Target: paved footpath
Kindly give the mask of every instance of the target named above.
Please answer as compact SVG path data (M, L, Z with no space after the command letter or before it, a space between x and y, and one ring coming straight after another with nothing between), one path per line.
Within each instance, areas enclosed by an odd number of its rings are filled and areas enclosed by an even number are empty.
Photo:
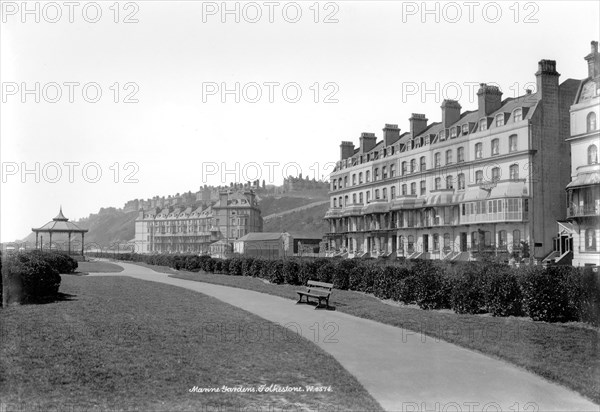
M310 305L298 305L287 299L248 290L173 278L141 266L119 262L125 271L117 273L96 273L91 276L125 276L182 287L211 296L293 330L292 323L299 325L302 335L330 354L353 375L387 411L474 411L478 410L497 411L599 411L600 407L575 392L500 360L403 329L356 317L336 311L316 310ZM315 323L318 323L319 337L315 338ZM332 322L338 330L333 336L334 328L327 322ZM335 391L335 382L322 382L331 385ZM281 382L284 386L290 382Z

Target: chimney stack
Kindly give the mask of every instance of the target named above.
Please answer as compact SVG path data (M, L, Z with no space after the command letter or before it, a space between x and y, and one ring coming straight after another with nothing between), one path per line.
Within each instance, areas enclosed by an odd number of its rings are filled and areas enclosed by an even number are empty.
M594 79L600 77L600 60L598 50L598 41L591 41L591 53L586 56L585 59L588 63L588 77Z
M538 98L542 100L545 99L558 99L559 78L560 74L556 71L556 61L552 60L541 60L538 64L538 70L535 74L536 78Z
M384 138L384 144L385 146L389 146L396 142L399 138L400 134L400 129L399 129L397 124L385 124L385 127L383 128Z
M374 133L363 132L362 134L361 132L360 143L360 147L361 153L366 153L372 150L376 145L376 139L377 139Z
M412 113L410 120L409 118L410 126L410 131L412 138L418 135L427 128L427 124L428 120L425 116L425 114Z
M449 128L448 127L456 122L460 119L461 105L457 101L453 100L445 99L441 105L442 113L442 123L445 128Z
M497 86L492 86L481 82L480 87L477 93L478 99L478 113L479 117L485 117L497 110L501 107L502 103L502 93Z
M342 141L340 145L340 160L344 160L351 157L354 153L355 147L353 143L349 141Z

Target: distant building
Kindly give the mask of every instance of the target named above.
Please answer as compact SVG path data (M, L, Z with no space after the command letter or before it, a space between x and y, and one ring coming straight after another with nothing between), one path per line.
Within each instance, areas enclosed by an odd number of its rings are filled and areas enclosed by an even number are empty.
M397 124L387 124L383 130L383 139L379 141L374 133L362 133L359 147L345 141L340 144L341 155L331 176L330 207L325 217L330 227L326 237L330 255L440 259L452 261L474 259L481 250L505 251L517 255L529 250L539 261L552 252L557 220L565 220L566 186L570 181L569 136L569 109L582 81L569 79L560 84L555 60L540 60L536 74L537 90L515 98L502 98L502 92L496 87L481 83L478 93L478 108L464 112L457 101L445 100L441 106L441 122L429 124L425 114L413 114L410 120L410 131L401 134Z
M234 253L252 257L275 258L281 258L287 256L292 256L292 239L289 233L264 232L262 233L250 233L242 237L234 242Z
M567 196L567 222L559 222L559 235L556 240L557 261L564 257L569 258L572 251L572 262L573 266L600 265L600 165L598 161L598 149L600 145L600 130L598 123L600 116L600 60L597 41L593 41L591 45L591 53L584 57L588 64L588 77L582 82L573 105L571 107L571 124L569 141L571 157L571 182L566 186Z
M291 234L287 232L265 232L261 233L250 233L239 239L234 242L233 249L234 253L248 256L270 258L279 258L295 256L319 256L323 242L321 237L296 233Z
M210 252L209 247L212 243L223 240L228 244L250 232L262 232L262 217L253 191L246 190L233 192L221 190L219 198L212 206L193 208L169 207L141 210L135 222L135 243L139 253L191 253L206 254Z

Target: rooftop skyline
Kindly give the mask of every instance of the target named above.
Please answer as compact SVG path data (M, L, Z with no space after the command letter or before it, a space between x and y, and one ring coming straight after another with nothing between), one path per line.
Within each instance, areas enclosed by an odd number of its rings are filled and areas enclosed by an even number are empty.
M401 134L408 131L411 113L424 113L431 124L441 122L441 104L444 99L458 99L463 113L477 109L477 92L480 83L496 84L503 90L503 99L524 95L527 89L534 89L538 60L555 59L561 80L586 78L585 55L589 53L590 40L598 40L598 2L550 2L504 3L483 2L472 10L460 2L456 10L447 3L430 3L429 13L417 2L344 2L319 3L319 13L307 3L300 3L301 15L298 19L289 3L279 3L269 23L266 7L257 23L248 3L239 3L239 23L234 14L223 14L218 2L183 2L174 7L152 2L133 3L138 8L121 8L119 15L104 2L100 20L93 24L93 11L75 10L71 24L65 7L59 21L51 23L56 11L40 6L39 23L21 10L3 9L0 31L2 93L0 125L2 174L0 238L3 242L20 239L55 215L61 203L72 222L103 207L121 207L127 200L195 191L204 184L219 185L265 179L267 184L282 184L284 175L327 176L338 159L341 140L357 143L362 132L374 132L381 141L385 124L397 124Z

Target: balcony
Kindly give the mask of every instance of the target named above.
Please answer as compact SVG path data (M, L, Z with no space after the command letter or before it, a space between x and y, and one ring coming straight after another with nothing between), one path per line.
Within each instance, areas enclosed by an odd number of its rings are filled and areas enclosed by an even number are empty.
M509 211L505 212L491 213L478 214L466 215L460 216L460 224L475 223L502 222L509 221L513 221L518 222L527 220L527 213L523 213L522 211Z
M600 216L600 207L596 204L590 204L588 205L572 206L567 209L567 217L570 218L584 217L593 216Z

